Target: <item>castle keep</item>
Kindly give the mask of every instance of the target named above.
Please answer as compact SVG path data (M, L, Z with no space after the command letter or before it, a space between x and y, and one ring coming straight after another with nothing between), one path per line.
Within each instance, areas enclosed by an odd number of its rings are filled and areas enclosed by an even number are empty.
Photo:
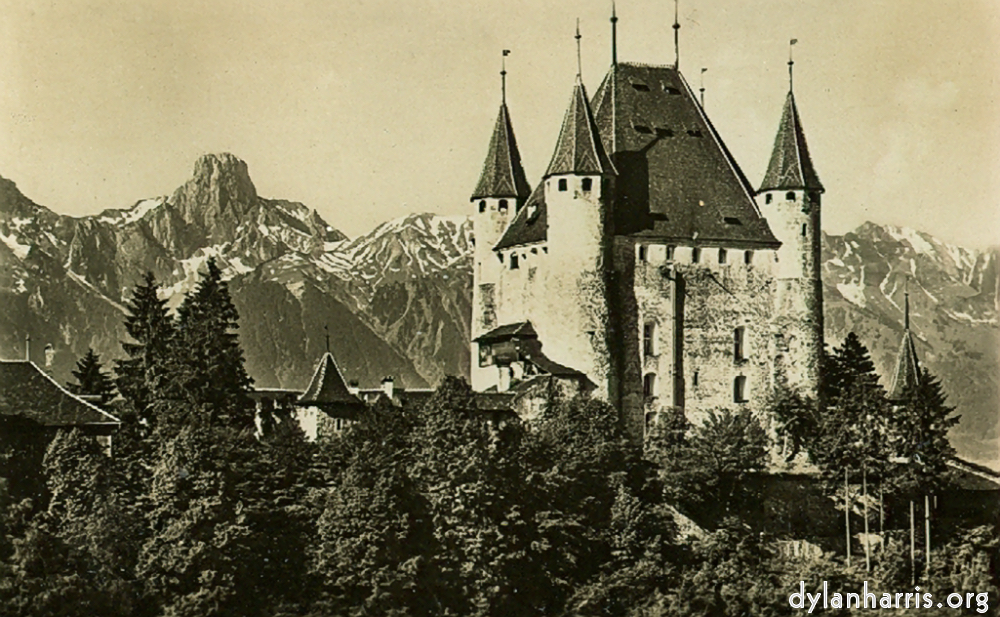
M617 57L592 98L578 75L547 171L532 191L523 169L506 100L502 101L481 176L471 197L475 247L472 334L472 385L478 391L509 391L530 386L537 376L557 377L566 390L591 392L618 407L631 434L640 439L650 419L663 410L680 409L693 421L715 408L748 405L757 410L778 383L816 396L823 345L822 290L820 277L821 199L823 188L811 162L793 93L789 88L768 169L756 191L715 129L678 67L618 62Z

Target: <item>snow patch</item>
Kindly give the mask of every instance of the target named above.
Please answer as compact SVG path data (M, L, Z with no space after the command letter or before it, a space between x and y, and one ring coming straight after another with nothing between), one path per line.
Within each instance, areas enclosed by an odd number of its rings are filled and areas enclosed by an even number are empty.
M24 260L27 256L32 246L19 243L14 235L5 235L0 232L0 240L2 240L20 260Z

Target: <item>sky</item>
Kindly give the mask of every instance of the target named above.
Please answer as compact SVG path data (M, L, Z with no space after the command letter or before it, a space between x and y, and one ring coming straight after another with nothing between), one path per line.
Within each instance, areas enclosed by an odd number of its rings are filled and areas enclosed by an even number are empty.
M66 0L0 0L0 176L13 180L29 198L62 214L87 215L171 192L191 175L195 159L206 152L231 152L247 162L259 195L303 202L351 237L364 233L382 221L417 211L447 215L471 212L469 197L479 175L499 103L501 49L508 49L508 103L529 182L537 182L551 155L576 74L575 22L581 19L583 79L592 94L610 66L610 1L477 0L469 2L434 0ZM968 247L1000 245L1000 4L987 0L754 0L680 0L680 68L695 89L705 66L706 111L753 184L764 175L787 90L788 42L795 37L795 96L816 168L826 188L823 217L826 231L841 234L868 220L913 227ZM618 0L618 60L668 65L673 62L673 5L663 0Z

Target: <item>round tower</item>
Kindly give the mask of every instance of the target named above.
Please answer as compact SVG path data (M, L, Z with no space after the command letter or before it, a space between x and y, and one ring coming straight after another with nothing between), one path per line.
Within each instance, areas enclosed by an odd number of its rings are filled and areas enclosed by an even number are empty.
M768 169L757 196L759 208L767 220L774 235L782 244L776 255L777 261L774 267L775 285L775 308L772 324L774 339L774 385L793 387L815 398L819 394L820 365L824 351L823 330L823 308L821 266L821 196L824 191L811 161L791 89L788 94Z

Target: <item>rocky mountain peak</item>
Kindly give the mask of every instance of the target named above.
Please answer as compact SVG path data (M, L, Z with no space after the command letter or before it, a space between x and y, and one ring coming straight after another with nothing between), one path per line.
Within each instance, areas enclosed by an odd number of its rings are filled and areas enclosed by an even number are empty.
M186 221L200 226L208 230L215 230L220 223L234 222L247 213L258 201L257 191L250 177L247 165L244 161L229 153L203 155L195 163L192 178L176 190L170 200L171 204L177 207Z

